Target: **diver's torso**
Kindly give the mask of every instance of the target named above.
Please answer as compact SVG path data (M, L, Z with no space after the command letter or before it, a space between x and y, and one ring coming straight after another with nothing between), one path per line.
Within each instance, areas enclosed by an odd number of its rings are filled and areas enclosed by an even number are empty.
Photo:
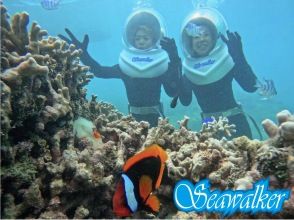
M163 81L163 78L166 73L168 69L168 61L169 61L167 53L161 49L157 49L155 50L145 51L141 51L123 50L120 55L119 62L119 66L125 86L129 103L131 106L140 107L149 107L161 104L160 103L161 85Z
M207 113L223 111L233 107L237 106L237 104L234 97L232 89L233 71L232 69L228 74L227 74L221 79L213 83L212 83L205 85L196 85L192 83L191 82L192 88L192 89L203 112Z
M130 105L138 107L147 106L151 106L158 105L160 102L161 87L163 79L164 76L162 75L158 77L150 78L133 78L123 73L122 72L123 76L122 78L125 85L127 95L128 99Z

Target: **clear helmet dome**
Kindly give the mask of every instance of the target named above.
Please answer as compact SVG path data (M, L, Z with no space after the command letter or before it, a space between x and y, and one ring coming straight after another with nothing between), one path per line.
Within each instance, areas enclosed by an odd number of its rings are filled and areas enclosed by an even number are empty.
M212 35L215 41L214 47L212 49L209 53L210 54L219 49L225 46L225 43L220 39L220 34L226 35L226 31L229 30L225 19L219 11L214 8L208 7L199 7L198 9L186 17L182 25L181 32L181 36L180 36L183 53L186 58L193 58L197 57L194 52L192 48L192 37L194 37L201 32L201 26L205 26L209 28Z
M151 8L138 8L129 15L126 21L123 36L123 43L127 49L136 50L148 50L160 48L160 41L163 36L166 35L166 29L160 14ZM150 44L146 48L142 49L138 48L136 44L136 36L139 30L145 33L150 36L151 36L152 40Z

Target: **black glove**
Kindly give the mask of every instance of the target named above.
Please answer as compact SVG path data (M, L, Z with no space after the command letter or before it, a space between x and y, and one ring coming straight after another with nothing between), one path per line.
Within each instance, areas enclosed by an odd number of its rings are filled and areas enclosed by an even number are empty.
M65 41L69 44L73 44L75 45L77 49L82 49L83 51L87 51L87 49L89 42L89 36L87 35L88 34L84 35L84 38L82 42L79 41L73 34L69 29L65 28L65 32L68 34L69 38L65 37L65 36L60 34L58 35L61 39Z
M88 54L87 49L89 42L89 38L88 34L85 34L82 42L77 39L69 29L65 28L65 32L68 34L69 38L65 37L65 36L60 34L58 35L61 39L65 41L69 44L73 44L75 45L77 49L82 49L83 53L81 54L80 58L84 64L89 66L93 68L99 66L99 64Z
M180 59L178 55L177 47L175 43L175 40L173 38L163 37L163 38L160 43L160 44L163 50L164 49L168 54L171 62L172 61L178 61Z
M229 54L230 54L235 64L241 63L245 61L246 63L245 57L243 51L242 43L240 35L236 32L232 33L234 32L227 31L228 40L222 33L221 36L222 40L227 44Z

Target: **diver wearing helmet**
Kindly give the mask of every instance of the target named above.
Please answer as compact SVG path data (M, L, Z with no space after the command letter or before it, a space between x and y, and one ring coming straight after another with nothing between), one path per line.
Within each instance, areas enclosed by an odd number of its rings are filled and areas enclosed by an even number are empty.
M89 40L87 35L85 35L83 42L78 41L74 35L67 29L65 29L70 38L59 35L62 39L74 44L83 50L81 61L86 65L90 66L90 70L94 73L96 77L103 78L118 78L122 79L125 86L129 105L129 113L138 121L148 121L152 127L157 125L159 117L164 117L162 104L160 101L162 84L168 96L172 97L176 96L179 88L181 70L181 61L178 55L176 46L174 40L163 36L163 25L159 16L155 11L148 8L142 8L131 13L126 22L123 37L124 48L120 54L119 59L119 64L110 67L102 66L91 57L87 51L87 48Z
M233 95L232 84L234 78L244 90L251 93L256 91L256 82L257 78L247 62L243 52L241 38L237 32L233 33L228 31L226 22L222 15L215 9L203 7L198 10L184 21L181 34L182 46L185 57L183 61L183 74L179 98L183 105L187 106L191 103L193 91L202 110L201 116L204 123L209 121L213 115L217 120L221 116L228 118L230 124L236 124L236 132L233 136L235 137L245 135L252 139L252 134L248 122L240 104L237 103Z

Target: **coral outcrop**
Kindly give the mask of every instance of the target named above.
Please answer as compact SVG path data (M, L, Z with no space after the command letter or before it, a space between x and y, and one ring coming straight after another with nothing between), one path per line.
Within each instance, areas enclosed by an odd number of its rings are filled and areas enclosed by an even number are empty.
M278 125L268 119L264 120L262 124L266 132L270 138L266 141L262 147L257 153L257 161L258 159L257 167L265 176L270 175L274 175L277 179L279 181L279 185L284 186L292 186L294 183L293 160L294 152L294 116L287 110L283 110L277 114Z
M93 121L97 120L102 126L112 121L120 119L122 115L109 104L103 102L98 103L94 95L90 101L87 100L85 86L94 75L88 73L89 68L80 64L79 57L82 51L76 50L74 45L70 45L56 37L47 37L47 32L34 22L28 31L29 16L26 12L15 14L9 19L6 8L1 4L1 73L0 77L1 91L1 202L1 218L37 218L67 218L71 217L104 216L98 212L89 211L89 206L100 193L105 200L99 202L101 211L106 204L110 207L111 195L114 187L110 187L108 191L103 189L106 185L111 186L114 178L114 174L120 170L123 163L118 160L115 148L109 143L103 144L101 138L97 146L74 137L72 124L74 119L83 116ZM77 201L72 200L72 196L84 195L88 193L93 195ZM117 161L120 165L116 169L112 169L112 161ZM112 160L107 162L106 157Z

